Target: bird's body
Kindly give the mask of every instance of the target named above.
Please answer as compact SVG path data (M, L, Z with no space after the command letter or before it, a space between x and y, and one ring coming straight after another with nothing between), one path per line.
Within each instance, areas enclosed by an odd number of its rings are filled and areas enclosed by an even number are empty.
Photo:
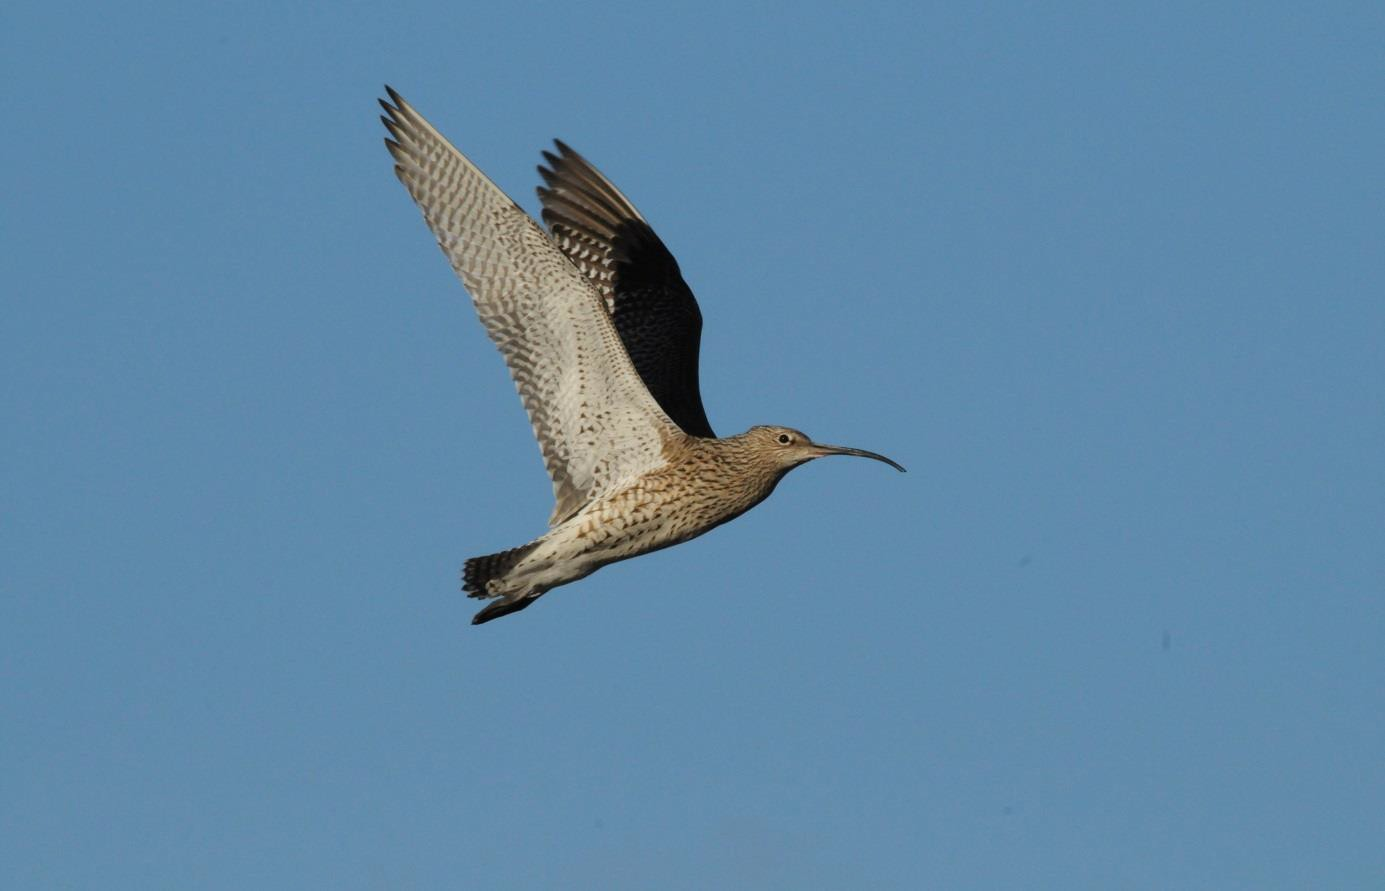
M469 563L465 589L474 596L503 598L491 610L510 612L527 605L547 590L577 580L610 563L685 542L735 518L767 498L789 467L780 469L757 453L757 439L772 439L771 428L757 428L743 435L717 440L684 435L673 438L666 448L666 464L631 480L609 493L592 501L538 539L509 553L515 557L500 576L490 576L483 558Z
M796 429L760 426L736 436L716 439L703 409L696 374L702 315L672 256L630 202L590 164L559 142L559 155L544 153L550 168L539 168L547 187L539 189L551 237L392 90L389 103L382 102L397 174L422 209L444 252L471 294L481 320L504 356L528 412L554 485L555 503L548 533L521 547L468 560L462 576L468 595L494 600L472 620L476 625L525 608L550 589L582 578L611 563L686 541L742 514L767 497L785 473L801 463L830 454L857 454L900 466L873 452L817 444Z

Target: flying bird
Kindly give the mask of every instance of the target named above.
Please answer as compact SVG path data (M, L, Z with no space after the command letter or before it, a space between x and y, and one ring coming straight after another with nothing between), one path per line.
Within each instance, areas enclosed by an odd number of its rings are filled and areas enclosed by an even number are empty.
M733 519L763 501L790 469L827 455L855 455L905 469L882 454L817 443L796 428L758 425L741 434L717 439L702 404L697 373L702 314L672 255L632 203L588 161L560 141L544 157L540 196L547 233L391 87L380 102L396 174L418 206L452 267L470 293L481 321L507 363L538 441L556 498L546 533L527 544L465 561L462 586L469 596L492 601L472 618L475 625L524 609L552 588L584 578L605 565L687 541Z

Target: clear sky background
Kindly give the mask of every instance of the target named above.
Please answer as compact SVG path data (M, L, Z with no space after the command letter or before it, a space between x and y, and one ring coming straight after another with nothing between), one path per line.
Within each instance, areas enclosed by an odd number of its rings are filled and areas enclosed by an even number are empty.
M3 18L3 323L0 327L0 885L18 889L778 888L1373 889L1385 887L1385 18L1380 4L1166 4L1138 13L1112 5L399 4L7 4ZM699 541L604 570L516 616L476 629L456 578L464 558L523 543L544 530L551 493L519 403L466 298L391 170L375 103L388 81L531 210L538 152L556 135L592 158L641 208L679 258L705 312L703 394L718 432L775 422L897 457L911 472L838 458L795 471L766 504Z

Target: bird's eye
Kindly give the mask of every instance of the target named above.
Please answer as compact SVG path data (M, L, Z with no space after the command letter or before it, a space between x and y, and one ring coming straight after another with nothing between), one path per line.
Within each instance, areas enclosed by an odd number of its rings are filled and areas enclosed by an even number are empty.
M777 438L778 443L786 445L791 442L791 437L785 433L780 433Z

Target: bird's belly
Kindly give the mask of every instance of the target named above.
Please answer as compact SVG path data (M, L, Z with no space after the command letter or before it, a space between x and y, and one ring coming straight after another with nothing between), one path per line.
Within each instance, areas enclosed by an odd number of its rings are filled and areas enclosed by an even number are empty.
M743 504L705 498L700 491L689 492L659 479L646 478L586 506L576 515L550 530L517 568L512 581L527 592L542 592L583 578L604 566L687 541L742 513L759 499L748 500Z
M593 562L593 570L599 566L684 542L707 531L740 511L712 510L695 498L681 497L656 482L635 484L591 505L550 533L567 540L567 547L572 549L571 558L583 563Z

